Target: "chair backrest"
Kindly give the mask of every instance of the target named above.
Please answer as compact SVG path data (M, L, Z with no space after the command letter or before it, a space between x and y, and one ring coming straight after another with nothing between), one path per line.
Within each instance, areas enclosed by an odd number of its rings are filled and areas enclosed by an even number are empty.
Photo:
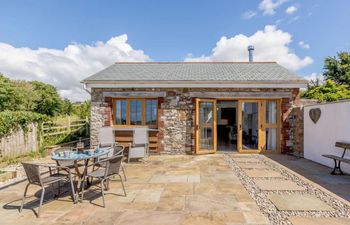
M42 184L41 180L40 171L40 166L37 164L30 163L26 163L22 162L22 165L24 169L27 176L28 182L32 184L40 185Z
M106 163L105 177L107 177L113 175L119 174L119 172L121 165L123 156L119 155L116 155L118 156L109 157Z
M113 156L118 155L123 155L125 147L120 145L115 145L117 146L114 146L113 152Z
M102 147L114 146L115 142L115 138L114 134L113 129L112 127L104 127L100 128L98 137L99 139L99 146Z
M140 145L144 145L148 144L148 128L135 128L133 134L133 145L136 146Z

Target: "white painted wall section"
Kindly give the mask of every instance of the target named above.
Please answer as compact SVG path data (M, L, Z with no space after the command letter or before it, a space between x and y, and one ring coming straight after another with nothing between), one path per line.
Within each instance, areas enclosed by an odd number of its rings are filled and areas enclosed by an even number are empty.
M323 157L322 154L331 154L341 156L343 149L335 147L335 142L342 141L350 142L350 101L341 101L343 102L321 104L304 107L304 156L305 158L333 168L334 164L333 160ZM321 108L321 115L316 124L312 121L309 115L309 111L314 108ZM344 172L350 173L350 165L342 162L341 167ZM350 159L350 151L349 149L345 157Z

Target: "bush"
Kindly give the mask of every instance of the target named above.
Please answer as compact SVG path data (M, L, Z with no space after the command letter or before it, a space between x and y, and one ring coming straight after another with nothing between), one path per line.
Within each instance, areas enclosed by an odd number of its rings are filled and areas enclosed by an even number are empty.
M12 131L10 130L15 130L19 128L22 128L25 132L28 128L28 124L32 123L33 122L40 122L44 121L48 119L48 117L44 115L38 113L25 111L10 111L6 110L1 112L0 113L0 137L3 137L7 135Z
M350 98L350 93L349 86L344 84L345 85L337 85L334 81L330 80L326 80L326 82L320 86L309 87L307 91L302 94L302 97L312 99L316 99L320 101L325 101L329 102L336 101L340 99L343 99Z

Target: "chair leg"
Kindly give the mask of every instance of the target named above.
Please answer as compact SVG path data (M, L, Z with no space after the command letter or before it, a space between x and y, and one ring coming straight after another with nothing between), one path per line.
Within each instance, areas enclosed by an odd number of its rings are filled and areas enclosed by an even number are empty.
M42 191L40 201L38 212L38 217L40 217L40 215L42 204L44 199L45 189L46 188L42 187Z
M121 178L120 179L122 186L125 198L127 196L124 185L123 180L120 174L117 175Z
M125 172L123 165L121 165L122 170L124 177L125 181L127 181L126 175Z
M82 185L81 196L81 201L79 202L83 202L84 196L84 191L85 183L85 179L82 181ZM89 177L86 178L87 180L88 178Z
M72 198L74 202L75 205L77 203L76 194L74 188L73 180L70 178L71 190L72 194Z
M19 212L21 212L23 208L25 199L26 197L27 191L30 184L31 183L28 183L25 188L24 194L23 197L21 206Z
M101 180L101 190L103 203L103 207L105 208L105 204L104 193L104 185L103 187L104 180Z

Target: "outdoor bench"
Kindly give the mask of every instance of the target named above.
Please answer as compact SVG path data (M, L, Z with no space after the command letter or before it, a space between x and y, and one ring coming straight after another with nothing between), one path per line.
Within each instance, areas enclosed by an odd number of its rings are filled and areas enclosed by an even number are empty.
M332 172L331 173L332 175L336 175L337 174L342 175L344 174L342 171L340 166L341 162L350 164L350 159L346 158L344 158L346 151L350 149L350 143L342 142L336 142L335 146L341 148L345 149L344 150L341 156L331 155L325 154L327 155L321 155L324 157L329 158L334 160L334 168Z

